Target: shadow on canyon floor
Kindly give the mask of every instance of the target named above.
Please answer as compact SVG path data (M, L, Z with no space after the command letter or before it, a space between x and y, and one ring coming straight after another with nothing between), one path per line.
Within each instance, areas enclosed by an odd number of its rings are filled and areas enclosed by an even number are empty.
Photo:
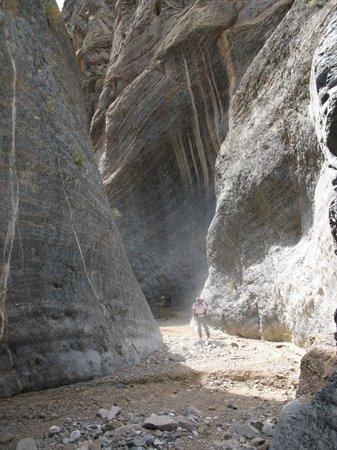
M243 423L252 416L264 419L277 417L283 404L293 397L296 386L301 350L289 343L276 344L259 341L249 341L217 332L212 340L199 341L185 319L160 321L160 325L165 344L164 348L136 366L122 370L108 377L100 379L58 388L24 394L0 400L0 427L2 435L13 434L13 440L0 447L7 450L14 449L19 438L28 437L39 438L43 443L42 449L57 448L76 448L74 444L57 446L57 440L46 437L51 425L62 426L68 418L83 422L97 420L96 414L99 408L108 408L113 404L120 406L123 411L145 416L163 411L172 410L176 413L183 413L186 407L193 406L199 409L205 417L212 417L211 423L202 429L186 448L202 449L212 448L212 442L221 441L224 434L234 422Z

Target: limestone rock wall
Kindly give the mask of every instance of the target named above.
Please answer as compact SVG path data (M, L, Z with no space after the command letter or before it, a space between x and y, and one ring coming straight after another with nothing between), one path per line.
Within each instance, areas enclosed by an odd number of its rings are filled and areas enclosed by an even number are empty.
M121 365L135 361L161 344L160 335L148 306L127 260L89 144L85 106L75 67L75 60L65 28L59 22L57 4L46 0L0 1L0 187L1 191L0 216L0 397L27 390L44 388L104 375Z
M250 66L233 99L230 115L230 128L217 160L216 173L217 208L208 236L208 255L210 273L202 295L210 304L213 322L228 331L247 337L261 337L274 340L293 340L301 345L316 333L334 331L332 318L335 307L336 259L327 213L331 202L331 177L326 174L333 169L322 168L322 156L312 118L314 112L310 105L310 78L312 61L315 50L335 6L335 1L313 2L297 0ZM322 91L320 95L326 108L326 100ZM334 131L334 120L331 115L330 126ZM324 74L320 77L325 87Z
M326 181L324 220L330 219L330 223L334 242L329 248L331 255L331 259L335 262L336 255L332 252L335 248L336 224L334 219L336 200L336 143L337 85L337 23L336 2L332 2L335 10L327 26L322 27L322 39L316 51L313 63L311 91L312 105L318 138L325 157L325 163L320 177ZM336 369L323 389L310 401L301 398L288 405L283 409L273 442L270 446L271 450L291 450L295 448L302 449L332 450L336 449L337 433L337 400L336 396L337 388L337 374ZM336 362L331 356L329 361L329 355L322 355L315 367L323 370L331 366L336 368ZM331 269L327 276L331 275L331 282L335 282L335 275ZM326 321L333 322L333 316L326 317ZM314 373L313 379L319 377Z
M147 299L153 304L161 294L179 303L189 300L200 291L207 277L205 238L215 207L214 184L214 163L221 144L227 133L229 102L249 64L290 7L292 0L237 1L203 0L122 0L115 2L67 0L65 4L64 19L75 31L74 41L83 70L82 76L84 87L88 86L88 79L97 77L97 65L92 63L90 36L104 34L105 27L98 19L108 7L111 15L111 53L98 103L91 122L91 137L101 173L112 207L120 212L118 224L130 261ZM83 21L76 12L81 5L87 19L84 45L75 32Z

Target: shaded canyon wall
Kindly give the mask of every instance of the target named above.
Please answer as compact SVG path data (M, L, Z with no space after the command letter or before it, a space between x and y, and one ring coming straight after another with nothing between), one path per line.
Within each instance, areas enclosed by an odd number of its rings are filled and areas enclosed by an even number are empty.
M120 365L134 362L161 344L159 331L139 286L134 277L121 242L89 143L84 100L76 72L74 55L66 31L60 22L56 5L44 0L19 0L0 2L0 172L1 176L0 229L0 252L2 256L0 270L0 397L33 389L39 389L105 375Z

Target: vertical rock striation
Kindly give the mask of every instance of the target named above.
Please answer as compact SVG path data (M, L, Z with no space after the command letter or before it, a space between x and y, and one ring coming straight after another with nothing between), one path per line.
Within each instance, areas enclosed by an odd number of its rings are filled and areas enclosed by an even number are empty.
M297 0L248 69L233 99L230 117L230 129L217 160L216 173L217 209L208 236L208 254L210 274L202 294L210 304L213 322L230 332L249 337L282 340L292 339L301 344L318 332L332 332L332 324L325 318L332 317L335 306L336 263L327 216L332 195L326 176L319 177L322 165L322 159L309 108L310 100L310 74L313 55L326 23L335 7L334 2L309 2Z
M100 169L112 206L121 212L118 224L133 268L146 296L150 303L161 295L171 296L177 303L201 290L207 276L205 238L209 224L214 213L214 163L222 141L227 134L229 101L249 64L285 14L293 0L238 1L202 0L153 0L106 2L76 0L66 0L64 18L73 28L75 33L82 19L75 13L80 6L87 16L85 45L81 45L76 35L74 41L80 55L88 61L89 34L102 35L104 27L98 24L97 17L106 6L110 10L112 21L111 53L98 103L91 124L91 137ZM87 87L88 79L97 77L96 66L88 62L83 71L83 83ZM94 3L97 13L88 12Z
M330 217L331 230L335 242L336 236L336 224L334 219L336 200L336 173L337 167L336 160L337 154L336 150L337 138L336 132L337 102L337 15L335 11L329 24L324 30L322 39L316 51L312 71L312 78L311 91L312 105L318 138L325 157L325 163L322 170L319 183L325 188L321 195L324 199L324 214L321 219L327 222ZM271 450L290 450L294 449L317 450L335 450L337 439L337 400L336 396L337 388L337 374L336 370L326 385L311 401L297 400L286 406L283 410L273 442L270 446ZM331 283L336 286L335 272L331 269L326 276L332 276ZM331 260L336 266L336 256L331 246L329 250ZM330 320L333 324L333 316L331 315ZM336 3L331 1L336 9ZM325 320L329 320L328 315Z
M133 362L160 345L160 335L144 297L133 275L111 214L111 210L87 139L85 107L76 73L74 56L70 48L66 31L60 23L56 3L44 0L5 0L0 3L0 172L1 176L0 229L0 397L27 390L44 388L104 375L120 365Z

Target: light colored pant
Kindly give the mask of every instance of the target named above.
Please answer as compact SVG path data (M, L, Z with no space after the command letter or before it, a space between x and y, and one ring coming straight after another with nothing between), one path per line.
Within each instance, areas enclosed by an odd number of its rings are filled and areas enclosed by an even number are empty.
M198 334L201 339L202 335L202 326L201 328L202 324L204 328L206 333L207 337L210 338L210 334L208 326L206 321L206 317L204 316L197 316L196 314L196 318L198 327Z

